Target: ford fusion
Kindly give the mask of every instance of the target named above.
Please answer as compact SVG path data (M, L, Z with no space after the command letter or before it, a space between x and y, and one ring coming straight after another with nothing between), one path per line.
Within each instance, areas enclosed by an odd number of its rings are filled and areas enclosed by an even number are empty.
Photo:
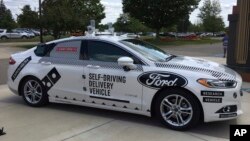
M176 130L186 130L196 125L201 121L207 122L233 119L242 114L241 105L241 93L242 78L234 71L222 65L201 59L188 57L171 55L149 44L139 40L113 36L101 36L97 37L73 37L54 41L44 44L40 44L35 47L24 52L11 55L9 60L8 79L8 85L11 91L22 97L27 104L34 107L43 106L50 102L59 103L80 105L125 112L155 117L169 128Z

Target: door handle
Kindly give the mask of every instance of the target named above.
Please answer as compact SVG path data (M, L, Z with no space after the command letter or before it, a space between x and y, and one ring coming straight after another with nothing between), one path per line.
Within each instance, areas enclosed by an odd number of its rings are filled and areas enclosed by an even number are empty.
M43 65L51 65L53 63L49 62L44 62L44 61L40 63Z
M95 69L99 69L100 67L101 66L88 65L87 64L87 68Z

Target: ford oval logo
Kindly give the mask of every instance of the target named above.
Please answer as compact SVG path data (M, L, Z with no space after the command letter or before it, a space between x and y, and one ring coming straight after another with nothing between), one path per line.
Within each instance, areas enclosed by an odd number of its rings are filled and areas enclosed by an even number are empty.
M180 75L170 72L145 72L138 77L138 81L143 85L150 88L159 89L165 86L175 86L184 87L186 86L188 82L187 79Z

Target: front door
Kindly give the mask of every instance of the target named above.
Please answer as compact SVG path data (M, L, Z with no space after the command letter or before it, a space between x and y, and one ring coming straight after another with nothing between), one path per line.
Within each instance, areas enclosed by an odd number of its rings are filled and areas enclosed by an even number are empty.
M142 66L138 60L130 54L121 48L115 45L109 43L98 41L88 41L87 54L85 72L86 77L85 80L86 88L85 90L88 96L89 96L88 101L94 104L98 104L122 108L127 108L133 110L141 110L142 92L142 87L137 80L137 78L143 71ZM134 59L137 65L137 69L128 71L125 71L122 67L118 65L117 60L121 57L125 56L130 57Z

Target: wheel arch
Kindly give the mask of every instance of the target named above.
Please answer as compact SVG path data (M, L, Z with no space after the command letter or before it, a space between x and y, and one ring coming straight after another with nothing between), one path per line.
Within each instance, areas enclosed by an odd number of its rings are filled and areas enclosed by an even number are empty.
M40 79L33 75L27 75L23 77L20 81L18 85L18 95L21 96L21 86L24 81L29 78L35 78L39 80L40 80Z
M5 35L4 35L0 37L1 39L4 38L8 39L9 38Z
M30 38L26 35L22 35L21 38Z
M152 102L151 100L151 105L150 110L151 108L150 112L151 110L151 116L153 117L155 116L154 105L155 107L157 97L161 94L162 91L167 91L173 89L177 90L176 89L184 91L190 94L194 97L197 102L198 100L198 103L201 108L201 112L199 113L201 113L200 117L201 115L201 120L204 121L204 110L202 106L201 102L195 94L189 90L185 88L181 87L164 87L162 88L156 92L154 96L153 97Z

